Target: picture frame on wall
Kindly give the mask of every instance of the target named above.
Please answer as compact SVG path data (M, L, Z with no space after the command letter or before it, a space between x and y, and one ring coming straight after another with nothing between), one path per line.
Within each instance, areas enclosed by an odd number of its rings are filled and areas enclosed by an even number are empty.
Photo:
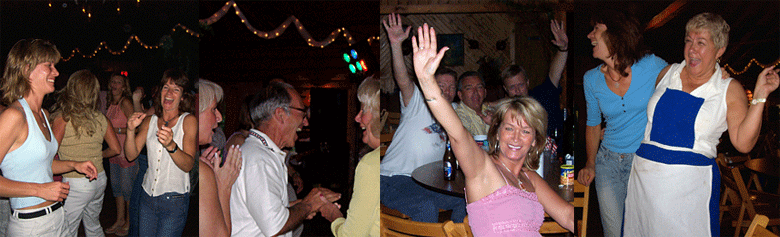
M439 46L439 50L445 46L449 47L449 50L445 53L444 57L440 63L444 66L464 66L464 59L463 34L437 34L437 42Z

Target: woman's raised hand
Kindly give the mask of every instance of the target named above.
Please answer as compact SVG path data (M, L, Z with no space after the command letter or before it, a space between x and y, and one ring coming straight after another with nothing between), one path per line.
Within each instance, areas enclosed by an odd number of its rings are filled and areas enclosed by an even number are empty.
M772 92L777 89L780 82L780 76L778 76L778 70L774 70L774 66L765 68L758 77L754 91L754 98L766 98Z
M139 112L134 112L128 120L127 125L127 129L131 131L133 131L141 124L143 120L146 116L146 114Z
M216 156L212 160L212 168L213 168L218 186L218 188L225 188L230 189L236 180L241 168L242 162L242 154L239 145L233 145L226 148L227 155L224 164L220 166L221 159Z
M415 72L421 83L425 80L434 80L433 76L439 65L445 53L450 48L444 47L437 53L437 47L436 34L434 29L428 27L426 22L422 27L418 27L418 38L412 35L413 59Z

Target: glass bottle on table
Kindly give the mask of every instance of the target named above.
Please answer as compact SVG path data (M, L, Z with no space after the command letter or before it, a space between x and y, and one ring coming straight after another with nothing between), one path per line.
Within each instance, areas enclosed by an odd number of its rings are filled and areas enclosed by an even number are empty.
M444 154L443 159L443 166L444 176L445 180L454 180L457 166L455 157L452 151L451 146L449 141L447 141L447 149Z

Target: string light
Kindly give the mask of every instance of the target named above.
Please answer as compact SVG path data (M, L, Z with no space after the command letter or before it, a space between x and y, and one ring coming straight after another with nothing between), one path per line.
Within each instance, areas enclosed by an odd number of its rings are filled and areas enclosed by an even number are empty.
M348 42L350 46L355 43L353 38L346 28L342 27L337 29L330 33L328 37L320 41L316 41L312 37L295 16L290 16L279 26L275 29L267 32L259 31L250 24L234 0L230 0L222 7L208 18L199 20L200 23L210 25L221 19L232 8L234 9L234 13L240 18L242 23L246 26L248 30L259 37L266 39L273 39L284 33L285 30L292 24L294 24L299 33L306 41L309 46L323 48L335 41L337 36L343 36ZM375 38L374 40L378 40L378 35L367 39L369 43Z
M83 54L79 48L73 49L69 57L65 58L63 56L62 60L64 63L68 61L78 54L85 58L91 58L96 56L98 52L102 50L106 50L113 55L120 55L125 53L131 43L134 41L146 49L156 49L162 46L164 42L160 41L155 45L150 45L145 43L136 35L131 35L128 39L124 45L121 50L113 50L108 47L108 43L105 41L100 42L96 49L92 51L92 54ZM197 33L183 25L179 24L173 27L171 31L172 33L180 30L184 30L184 32L194 37L200 37L200 34Z
M750 61L741 71L737 71L726 63L723 67L727 69L731 75L739 75L743 74L754 64L755 64L761 67L762 69L767 67L776 66L780 65L780 59L779 59L772 63L768 64L763 64L759 62L754 58L750 60Z

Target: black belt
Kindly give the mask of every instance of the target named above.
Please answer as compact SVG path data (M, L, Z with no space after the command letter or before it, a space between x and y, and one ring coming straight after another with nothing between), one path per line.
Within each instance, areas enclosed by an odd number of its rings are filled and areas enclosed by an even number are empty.
M31 219L46 215L57 210L58 209L63 206L63 202L58 202L56 203L50 207L50 212L48 207L41 210L35 212L27 213L18 213L18 215L17 215L19 219Z

